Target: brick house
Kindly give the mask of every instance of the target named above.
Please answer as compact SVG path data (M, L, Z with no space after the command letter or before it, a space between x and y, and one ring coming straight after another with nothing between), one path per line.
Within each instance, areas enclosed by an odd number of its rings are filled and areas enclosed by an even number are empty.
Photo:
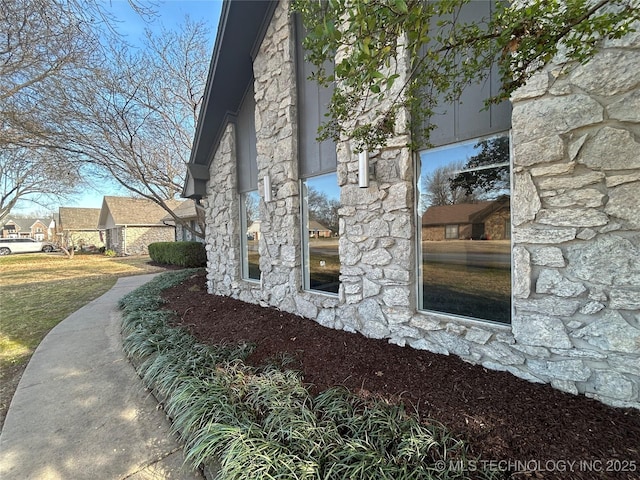
M304 59L300 22L284 2L225 1L183 194L201 201L206 211L209 292L273 306L314 320L323 325L385 339L394 344L449 355L575 394L583 394L611 405L640 408L640 154L640 33L607 42L591 61L564 72L553 64L535 76L506 102L483 111L483 101L496 86L495 79L466 89L461 102L443 105L431 141L434 147L411 151L411 129L401 124L385 147L369 154L374 170L365 189L359 186L359 158L349 141L317 143L316 136L330 93L307 79L312 67ZM489 141L504 144L503 157L485 168L496 169L496 181L476 196L490 208L502 202L484 231L502 231L501 248L489 249L487 242L463 242L465 250L441 251L423 235L424 212L430 205L420 186L442 163L464 169L464 160L478 153ZM308 238L309 216L313 189L339 202L339 240L334 251L316 250ZM326 284L317 281L313 259L324 255L339 258L339 272ZM246 244L247 219L259 220L259 260ZM468 15L490 15L490 2L470 2ZM441 213L443 225L458 224L454 210ZM254 197L259 200L258 219L248 207ZM259 269L246 268L249 263L259 262ZM457 288L463 280L472 290ZM470 250L472 245L484 245L484 250Z
M509 197L492 201L428 207L422 217L422 241L459 240L501 240L508 239L511 231Z
M55 234L52 229L52 224L53 220L49 221L45 221L37 218L9 218L2 226L0 233L2 238L32 238L38 241L56 241Z
M167 212L151 200L136 198L125 197L105 196L100 211L97 228L105 231L104 240L106 249L114 250L118 255L137 255L148 254L148 245L155 242L175 241L175 227L162 222ZM176 208L181 202L169 200L170 208Z

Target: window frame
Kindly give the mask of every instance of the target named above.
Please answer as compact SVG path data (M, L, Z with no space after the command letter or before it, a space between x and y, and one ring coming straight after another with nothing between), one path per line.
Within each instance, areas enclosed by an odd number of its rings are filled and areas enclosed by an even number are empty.
M255 194L259 204L260 200L259 191L256 189L239 194L239 203L240 207L239 211L240 219L240 247L241 253L240 258L241 270L241 279L244 281L259 283L261 280L262 272L258 263L259 275L257 279L250 276L249 247L247 233L249 225L248 223L246 203L246 196L253 194Z
M300 186L301 197L300 206L301 232L302 287L304 291L315 294L326 295L332 297L339 296L341 282L338 274L338 289L336 292L314 289L311 286L311 265L310 258L311 254L310 249L309 217L308 194L308 186L306 182L315 178L333 176L336 178L336 187L339 188L337 185L337 172L334 171L306 177L300 179ZM338 248L338 258L340 263L339 246Z
M511 198L513 191L514 179L513 158L513 146L512 129L494 132L468 139L464 139L431 148L424 148L414 151L414 192L414 204L416 223L414 237L416 248L415 264L416 274L416 312L420 314L439 316L485 327L490 326L498 328L511 329L515 313L515 308L513 299L515 267L513 253L514 246L513 237L513 225L511 221L512 210L511 201L509 203L509 220L505 222L505 240L509 241L510 280L509 285L509 299L510 305L508 322L468 316L424 308L424 283L422 239L423 234L422 217L419 213L420 197L421 193L419 187L422 163L419 155L424 152L446 149L465 143L472 142L476 143L486 140L503 136L507 136L509 143L509 189ZM487 168L496 168L507 163L500 163Z
M448 240L455 240L459 239L459 224L446 224L445 227L445 233L444 238ZM455 227L455 232L454 236L451 236L450 231L450 227Z

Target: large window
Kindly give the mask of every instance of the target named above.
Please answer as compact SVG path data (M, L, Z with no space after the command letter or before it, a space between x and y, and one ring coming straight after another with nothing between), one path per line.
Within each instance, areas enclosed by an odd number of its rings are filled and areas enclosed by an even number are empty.
M338 293L340 268L338 245L338 225L339 193L336 173L329 174L303 179L303 243L304 283L305 289L333 293Z
M242 278L246 280L260 280L260 274L258 245L260 232L259 207L260 199L257 188L257 153L255 123L255 100L253 91L253 82L251 82L241 104L237 117L236 126L236 146L238 185L240 208L240 244L242 252L241 259Z
M423 151L419 155L419 194L418 203L420 250L420 309L510 324L511 301L510 183L509 135L503 134L492 137L467 141Z
M260 280L260 275L258 245L260 232L259 207L260 198L257 190L245 193L241 195L241 229L242 235L241 239L242 255L242 278L250 280Z

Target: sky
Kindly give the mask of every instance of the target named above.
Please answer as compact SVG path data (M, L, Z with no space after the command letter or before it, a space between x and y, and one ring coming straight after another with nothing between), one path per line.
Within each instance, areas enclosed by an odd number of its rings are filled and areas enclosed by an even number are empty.
M102 4L104 9L112 14L118 21L115 28L133 45L140 44L139 39L143 38L145 27L158 30L162 26L168 29L176 27L188 14L192 21L205 21L209 26L211 37L211 47L213 47L223 0L153 0L158 15L152 24L146 24L142 18L131 8L127 0L99 0ZM101 208L103 196L113 195L120 196L128 196L132 193L114 183L106 183L85 187L83 192L51 204L49 209L56 213L59 206L91 208ZM30 202L21 202L15 210L16 214L42 213L45 209Z

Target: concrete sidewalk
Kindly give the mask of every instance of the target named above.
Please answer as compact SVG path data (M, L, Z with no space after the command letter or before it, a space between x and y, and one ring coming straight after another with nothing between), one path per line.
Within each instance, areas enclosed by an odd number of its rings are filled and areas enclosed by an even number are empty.
M202 479L200 475L182 466L183 459L182 450L169 430L169 422L153 397L148 393L122 351L120 329L121 316L116 304L122 296L152 279L153 275L120 278L111 290L65 319L48 334L36 350L23 375L9 409L0 438L0 476L2 480L49 479L53 480L110 479Z

